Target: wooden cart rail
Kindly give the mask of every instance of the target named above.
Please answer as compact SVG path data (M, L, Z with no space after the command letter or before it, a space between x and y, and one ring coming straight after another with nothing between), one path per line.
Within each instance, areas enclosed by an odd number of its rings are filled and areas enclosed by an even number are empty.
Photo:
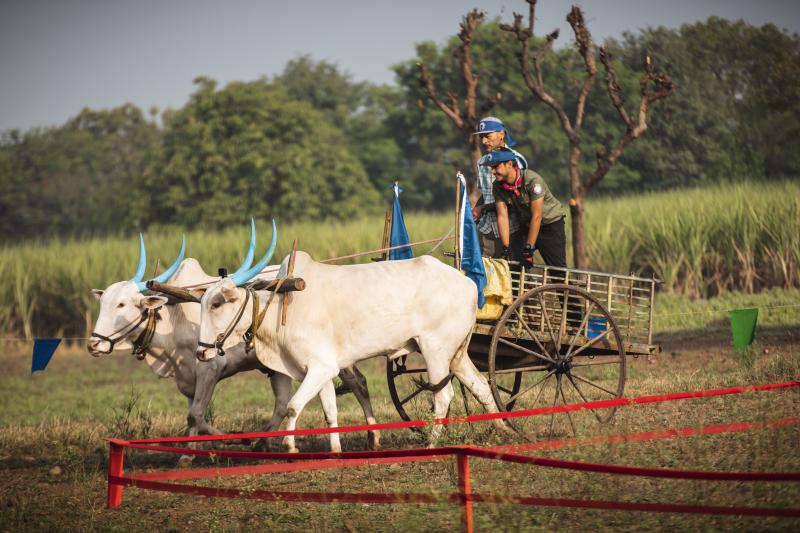
M638 277L540 265L531 268L511 271L514 300L535 288L551 284L563 284L578 287L588 292L604 305L619 328L626 353L635 356L657 352L659 348L652 343L652 312L656 280ZM551 328L560 329L561 337L570 343L574 337L577 346L587 345L586 355L618 350L617 342L607 337L597 339L598 333L606 328L605 319L600 309L588 300L572 294L565 297L559 291L545 292L541 294L542 300L521 306L527 327L523 328L516 315L506 321L499 335L532 340L532 333L542 342L551 339L546 320L542 320L542 308L546 309ZM479 336L493 336L496 323L485 321L477 324L474 332ZM475 338L474 352L482 352L480 338Z

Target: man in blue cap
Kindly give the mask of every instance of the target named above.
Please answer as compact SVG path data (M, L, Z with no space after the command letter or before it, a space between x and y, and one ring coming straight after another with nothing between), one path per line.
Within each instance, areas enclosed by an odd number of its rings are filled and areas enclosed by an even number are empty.
M566 268L565 210L561 203L553 196L543 178L534 171L522 167L515 152L507 148L499 148L483 157L481 165L490 168L495 178L492 191L495 200L500 238L504 257L523 262L527 267L533 264L533 252L538 249L546 265ZM512 214L516 215L524 238L521 242L515 242L511 237L510 225L509 221Z
M480 135L480 140L486 154L479 160L477 169L478 185L482 195L472 210L473 217L477 225L483 255L490 257L501 257L502 249L496 215L495 200L492 190L492 185L494 178L490 168L484 165L487 155L495 150L502 148L510 148L516 144L501 120L495 117L485 117L478 122L474 135ZM524 237L519 230L520 226L515 213L511 213L508 220L512 242L521 242ZM527 168L527 163L524 157L517 152L512 150L518 159L521 168Z

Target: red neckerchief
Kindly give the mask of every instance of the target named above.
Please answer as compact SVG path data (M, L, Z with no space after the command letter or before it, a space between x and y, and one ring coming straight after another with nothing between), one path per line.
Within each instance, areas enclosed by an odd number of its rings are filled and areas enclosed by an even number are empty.
M517 178L514 185L509 185L505 182L501 180L501 184L504 189L511 192L516 196L520 196L519 188L522 183L522 175L519 168L517 168Z

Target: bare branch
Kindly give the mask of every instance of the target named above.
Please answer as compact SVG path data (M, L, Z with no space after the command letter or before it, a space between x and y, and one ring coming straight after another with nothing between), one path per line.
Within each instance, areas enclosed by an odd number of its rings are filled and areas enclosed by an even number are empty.
M470 145L473 140L470 135L474 130L478 120L477 89L479 78L472 70L472 59L471 55L474 33L485 18L484 13L475 9L466 14L460 24L459 38L462 43L452 53L460 62L464 82L465 94L462 105L457 94L453 91L447 91L445 99L440 98L437 93L433 82L424 64L418 62L419 74L419 83L427 97L441 109L461 131ZM495 106L499 98L499 92L496 97L490 98L482 104L481 110L488 110Z
M577 136L574 132L568 116L561 105L545 90L542 78L541 65L544 56L552 47L552 42L560 35L557 29L547 35L546 42L537 53L533 60L536 76L534 77L529 68L529 62L530 40L533 36L536 0L527 0L530 7L528 28L522 28L522 15L514 13L514 25L501 24L500 28L515 35L520 43L520 48L516 55L520 64L521 72L528 88L535 96L554 110L558 116L564 130L571 142L577 142Z
M608 93L611 100L623 121L627 126L629 130L633 127L631 120L624 107L624 103L621 94L621 89L617 81L616 74L612 66L613 55L604 47L600 47L600 59L605 68Z
M465 16L461 24L461 30L459 34L459 38L462 42L460 49L462 73L466 86L465 108L466 120L471 130L473 129L478 120L476 108L476 101L478 77L473 74L472 69L471 50L474 32L477 28L484 18L484 13L474 9Z
M451 107L444 103L438 96L433 82L428 73L425 63L416 63L419 70L419 82L421 87L430 100L434 102L455 124L459 129L463 129L463 122L460 111L457 107Z
M579 48L579 51L584 61L587 74L580 93L578 99L575 117L574 126L576 131L580 131L585 114L585 106L586 100L595 80L597 70L592 43L591 35L585 25L584 17L581 9L577 6L573 6L566 19L572 28Z
M663 73L654 73L651 57L646 56L644 66L644 73L640 82L641 97L638 109L637 124L629 123L627 132L617 143L608 156L602 155L598 150L597 168L585 181L582 186L583 190L587 191L602 180L621 155L626 146L642 135L647 129L647 112L650 104L673 93L675 84Z

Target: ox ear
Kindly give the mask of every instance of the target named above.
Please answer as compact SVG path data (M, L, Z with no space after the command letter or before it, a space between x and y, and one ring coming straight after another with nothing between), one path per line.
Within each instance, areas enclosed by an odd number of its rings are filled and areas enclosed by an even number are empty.
M91 289L91 291L95 298L99 301L100 301L105 291L104 290L96 289Z
M237 300L238 298L236 289L223 286L221 288L221 292L227 302L232 302Z
M148 309L153 310L157 309L166 304L167 304L168 300L166 297L154 295L150 295L142 298L141 303L143 307Z
M195 288L193 289L189 289L188 292L199 300L203 297L206 291L206 288Z

